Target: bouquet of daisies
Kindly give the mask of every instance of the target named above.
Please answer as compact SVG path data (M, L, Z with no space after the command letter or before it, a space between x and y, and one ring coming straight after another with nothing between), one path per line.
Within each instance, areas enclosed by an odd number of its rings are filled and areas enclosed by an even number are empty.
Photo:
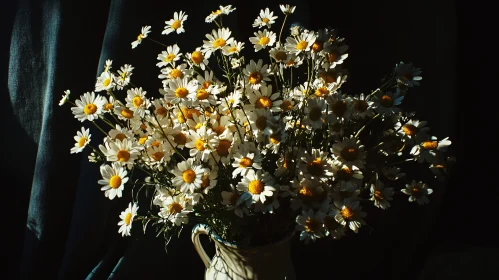
M342 66L348 55L346 42L335 30L325 29L314 31L293 25L287 37L282 37L286 20L296 8L281 4L282 20L280 29L274 30L279 17L267 8L262 10L252 25L256 30L253 37L242 39L232 37L230 28L223 25L221 20L235 10L230 4L213 12L205 18L206 23L214 24L214 28L195 49L183 51L177 44L169 45L167 36L164 43L149 37L151 27L146 25L131 46L135 49L146 40L164 47L157 56L158 84L136 85L131 81L134 67L127 64L114 71L111 59L97 79L94 91L85 93L72 102L67 91L60 103L71 103L74 116L85 125L94 125L103 135L103 142L92 145L89 128L83 127L77 133L71 153L80 153L87 147L92 149L88 159L99 165L102 178L95 183L110 200L129 197L129 206L119 217L119 234L130 235L133 223L142 223L144 230L151 225L169 242L187 223L205 223L225 240L239 244L263 244L277 240L296 230L305 242L328 236L337 240L350 231L357 233L365 222L364 204L372 204L382 210L389 208L391 200L397 197L421 204L426 204L433 189L417 178L406 178L402 165L425 163L437 178L445 179L452 159L443 154L451 143L448 138L437 138L430 133L426 122L416 119L414 114L402 112L400 106L410 88L419 85L422 71L412 65L400 62L381 82L380 86L369 93L353 95L340 90L347 79L347 72ZM162 35L182 34L188 15L181 11L175 12L162 31Z

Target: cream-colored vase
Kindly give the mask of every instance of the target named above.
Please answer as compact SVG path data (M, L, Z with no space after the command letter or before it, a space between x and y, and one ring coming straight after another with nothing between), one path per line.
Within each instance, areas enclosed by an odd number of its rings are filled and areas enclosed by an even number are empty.
M193 229L191 238L195 248L206 267L205 280L212 280L228 279L237 280L246 280L250 279L269 280L276 280L281 279L292 280L296 279L290 253L290 236L277 243L259 247L245 248L239 248L234 245L224 241L215 233L211 231L210 237L215 243L216 252L214 258L210 259L204 250L198 237L203 234L208 235L209 227L203 224L198 224Z

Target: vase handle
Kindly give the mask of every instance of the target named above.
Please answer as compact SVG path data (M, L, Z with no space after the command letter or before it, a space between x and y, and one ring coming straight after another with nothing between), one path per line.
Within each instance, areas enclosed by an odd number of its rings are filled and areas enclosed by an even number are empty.
M201 243L199 237L202 234L208 235L208 231L209 229L207 225L202 224L198 224L192 229L191 239L195 249L205 265L207 269L208 268L210 267L211 260L208 256L203 248Z

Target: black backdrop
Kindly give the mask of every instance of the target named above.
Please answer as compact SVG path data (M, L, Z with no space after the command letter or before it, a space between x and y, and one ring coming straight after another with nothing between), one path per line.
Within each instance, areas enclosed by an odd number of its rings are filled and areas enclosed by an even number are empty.
M168 44L178 43L183 51L199 45L204 36L213 26L203 23L204 16L228 0L213 4L182 1L105 1L96 2L79 1L25 1L13 2L4 8L7 34L2 42L6 74L2 76L7 94L2 94L2 120L7 120L2 145L5 149L2 162L2 174L7 180L5 186L15 198L6 197L11 205L7 214L8 249L2 253L8 257L9 278L89 279L163 279L169 277L181 277L185 279L202 279L204 268L190 241L190 227L186 227L180 238L170 243L168 256L164 253L162 240L153 238L151 230L145 237L136 226L132 238L123 239L117 235L117 217L125 203L105 199L100 191L89 191L89 185L95 182L98 170L86 162L85 155L68 155L78 123L71 115L67 107L61 109L55 105L66 88L77 95L91 89L105 59L112 59L115 65L129 63L137 68L133 80L157 87L156 74L147 76L144 70L150 68L161 48L146 41L134 51L129 47L143 25L152 25L151 37ZM464 64L473 60L468 33L457 38L457 28L467 28L459 20L454 1L421 1L415 2L393 1L287 1L298 8L288 23L298 22L311 29L326 27L337 28L350 46L346 67L350 76L344 87L345 92L358 94L377 87L381 76L389 72L398 61L411 62L423 69L423 80L420 87L411 90L404 104L406 110L416 111L421 119L428 120L434 134L440 137L450 136L458 162L455 172L447 185L435 185L430 205L422 208L401 199L382 215L371 214L368 221L372 228L363 228L358 235L352 235L340 241L321 240L306 246L294 241L292 254L298 279L310 279L314 277L360 279L367 277L390 279L418 279L424 266L436 257L475 248L496 246L495 233L490 226L495 197L488 192L490 183L481 181L495 171L495 163L488 164L495 151L479 152L479 141L470 147L470 121L480 110L456 94L475 94L462 90L474 82L470 77L476 69ZM282 18L276 1L234 1L237 12L226 18L237 38L248 38L254 31L251 24L261 8L269 7ZM159 34L165 22L178 10L187 11L189 18L186 24L187 33L165 37ZM458 56L458 39L466 51ZM497 122L497 114L490 108L493 117Z

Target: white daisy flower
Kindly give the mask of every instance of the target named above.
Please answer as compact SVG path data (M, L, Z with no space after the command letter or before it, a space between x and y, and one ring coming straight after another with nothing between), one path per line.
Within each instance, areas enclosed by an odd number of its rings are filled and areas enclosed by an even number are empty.
M413 202L416 201L419 205L428 204L429 202L428 198L427 196L433 193L432 189L428 188L427 184L423 183L422 181L418 182L417 183L414 179L411 183L406 185L406 188L401 190L402 193L409 195L409 199L408 197L409 202Z
M172 45L174 46L168 46L166 51L162 51L162 53L158 55L157 59L160 61L155 65L159 67L163 67L168 65L172 65L177 61L179 60L182 55L182 53L180 53L180 49L177 44Z
M247 96L251 104L244 107L250 110L254 108L255 109L268 109L273 112L280 111L280 105L282 104L282 100L278 100L281 94L278 92L272 93L272 85L262 85L259 89L255 90L250 89Z
M70 151L71 154L75 153L79 153L90 143L91 137L90 131L88 128L86 129L83 127L81 127L81 132L77 130L77 135L73 137L76 142L75 145Z
M127 176L127 171L117 162L113 162L111 166L109 165L100 165L100 172L103 179L98 180L98 184L103 185L101 188L102 191L105 191L105 196L112 200L116 197L121 198L123 189L124 189L124 185L129 179Z
M370 96L368 94L367 96L362 93L358 96L355 96L352 100L353 105L352 116L354 118L360 118L362 119L367 117L371 117L375 114L372 108L374 102L370 100Z
M220 9L217 10L212 12L211 14L206 17L205 22L209 23L214 21L214 20L220 16L225 15L227 15L236 9L237 8L232 8L231 4L226 6L220 6Z
M300 240L304 241L306 245L310 240L315 241L316 239L324 237L324 217L327 215L321 211L314 212L313 208L307 211L302 211L302 215L298 215L296 219L296 230L300 231Z
M185 32L184 26L184 22L188 17L189 16L182 11L179 12L174 12L174 18L170 20L165 22L166 25L162 33L163 34L167 35L173 32L175 32L178 34Z
M324 48L322 52L326 58L324 63L322 65L323 68L328 69L335 68L338 64L342 64L348 56L348 55L349 54L345 53L348 49L347 45L330 44Z
M181 102L190 101L189 95L195 94L198 88L198 84L196 80L191 80L186 77L182 78L177 78L173 80L168 81L168 88L165 90L160 89L160 92L164 94L164 98L166 102L169 102L173 104L176 104Z
M236 54L239 55L239 54L244 48L245 43L243 42L238 42L235 40L234 39L231 43L222 48L222 53L227 56Z
M172 196L167 196L165 200L162 202L160 210L158 214L160 217L171 222L177 226L179 226L182 224L186 224L190 221L188 216L193 210L193 206L191 200L183 194Z
M61 106L66 103L66 102L69 98L70 94L70 90L65 90L64 93L65 93L62 97L59 103L59 106Z
M192 53L188 53L187 56L187 57L193 64L194 65L199 67L203 70L205 70L207 65L208 65L209 61L210 54L205 53L204 55L200 47L198 47Z
M269 143L265 145L266 150L263 150L262 153L267 153L267 150L271 152L271 153L278 154L281 143L285 143L287 139L288 135L285 130L283 126L282 128L276 130L270 135L269 136Z
M164 163L167 163L170 159L171 155L169 147L169 144L161 144L158 146L153 146L149 147L146 151L149 158L149 164L156 164L160 165Z
M236 69L240 67L244 64L244 56L240 58L237 58L233 57L230 59L231 67L232 69Z
M312 129L320 129L326 121L327 117L326 111L331 112L327 108L327 103L322 99L312 98L314 99L307 99L307 104L304 109L305 117L303 123L308 126Z
M205 170L199 163L194 162L194 158L190 158L185 161L179 162L172 172L175 176L172 180L173 185L184 194L190 194L201 188L202 181L202 177Z
M362 207L359 201L351 198L347 198L340 202L335 202L332 210L332 214L334 215L336 221L342 225L347 226L353 231L357 233L360 227L366 223L363 219L366 215L366 213L362 211Z
M233 133L228 129L226 129L223 134L218 134L219 142L219 143L215 150L213 154L217 161L220 161L225 164L228 164L232 157L232 149L234 142Z
M218 181L217 179L218 175L218 169L215 167L211 169L209 168L204 168L204 171L201 177L202 182L201 185L201 190L204 194L208 194L208 192L216 186Z
M248 208L252 205L252 196L249 192L245 192L241 194L239 194L231 183L230 187L231 191L221 191L222 200L222 204L227 206L227 211L233 211L236 216L243 218L244 214L249 215L250 213Z
M347 120L353 110L352 101L352 100L349 96L343 95L340 91L336 91L335 93L327 97L327 100L330 106L330 110L332 114L333 114L340 120Z
M164 68L161 69L161 74L157 76L160 79L164 79L162 82L164 88L168 88L168 85L171 80L174 80L178 78L182 79L191 76L192 72L192 69L189 69L186 64L179 64L174 67L168 66Z
M215 150L219 143L219 140L216 133L212 131L212 129L205 126L201 126L197 131L190 129L188 138L189 136L190 141L184 145L190 149L189 153L191 157L195 157L200 159L203 161L207 161L212 151Z
M245 69L243 69L243 73L247 79L247 83L254 89L258 89L262 84L266 85L266 81L271 81L270 77L269 79L268 65L264 65L262 59L259 59L257 63L254 62L256 61L251 60L249 64L246 65Z
M72 112L78 120L82 122L86 120L93 121L99 118L99 116L102 112L104 101L100 95L97 95L93 92L87 92L82 95L79 99L75 100L76 107L71 107Z
M371 184L370 190L371 192L371 196L370 200L373 201L375 206L382 209L386 209L390 207L390 200L393 200L392 195L393 197L394 192L393 188L385 188L383 181L377 180L375 184Z
M143 28L142 26L141 32L138 36L136 41L134 41L131 43L132 47L132 49L136 48L142 41L142 39L147 38L148 34L149 33L150 33L151 26L144 26Z
M253 203L260 201L260 202L264 203L268 197L272 197L274 191L276 191L275 187L273 186L275 182L273 178L266 172L262 174L262 170L254 171L256 170L250 169L246 174L242 179L242 180L237 186L237 190L244 192L248 192L252 195L252 199Z
M270 11L269 8L264 9L266 10L261 10L259 15L255 20L253 24L253 27L259 27L257 28L266 27L270 28L272 24L276 23L275 22L275 18L276 20L278 17L273 15L273 12Z
M297 25L293 24L292 24L290 28L290 32L292 36L298 36L300 33L302 29L300 25L296 24Z
M284 61L284 68L292 68L290 67L297 68L303 64L303 58L300 56L295 55L297 54L290 54L287 56L287 60Z
M241 100L243 96L243 90L241 89L237 89L227 95L226 97L221 100L221 111L227 115L231 114L230 113L230 110L233 110L238 107L241 102Z
M437 137L433 136L431 138L416 145L411 149L410 154L415 156L419 163L425 160L430 163L434 162L435 157L437 157L439 152L445 152L448 146L450 146L452 142L449 140L449 137L447 137L439 141L438 141Z
M427 123L426 121L422 121L411 119L403 124L399 121L394 125L394 129L396 130L398 135L402 136L405 142L411 145L415 143L419 143L423 141L428 138L429 127L424 127Z
M113 82L114 78L114 75L109 72L102 72L100 76L97 79L95 86L95 92L112 90L114 87L115 86Z
M146 91L143 91L142 88L134 88L128 90L126 99L125 99L127 107L136 114L143 118L145 116L146 112L150 112L145 110L150 107L150 101L145 97Z
M180 127L176 127L165 131L165 134L173 136L173 141L170 142L174 145L174 147L182 149L188 141L187 132L183 131Z
M277 42L276 46L272 48L269 52L270 56L277 62L283 62L288 60L288 55L284 47L281 43Z
M375 111L386 116L392 115L400 111L400 108L395 106L400 105L405 96L399 94L401 93L397 90L396 92L387 92L379 91L379 93L375 94L373 107Z
M360 145L360 140L352 136L351 138L347 138L342 141L338 143L333 144L332 148L332 152L336 160L342 164L347 166L352 169L354 165L360 169L364 168L365 160L365 156L366 152L364 150L364 145Z
M135 216L137 215L138 206L135 202L133 205L130 202L128 208L124 211L122 211L119 217L121 220L118 224L119 228L118 233L122 233L122 236L126 236L124 235L131 236L130 232L132 227L132 223Z
M340 191L344 191L351 192L353 191L362 185L362 181L364 177L362 173L359 168L355 166L349 167L345 165L337 164L333 164L333 171L335 180L338 184L340 188Z
M311 32L304 32L295 37L287 37L286 39L285 48L288 53L297 55L303 52L308 52L311 48L316 39L315 33Z
M105 146L103 145L99 145L99 148L106 157L107 162L108 161L121 163L122 165L126 164L130 167L132 166L134 161L139 157L140 153L139 151L141 148L138 144L131 140L123 139L123 141L109 141L105 142Z
M419 81L423 78L420 76L422 72L420 68L417 68L412 65L412 63L408 64L405 64L401 61L399 65L398 63L395 68L395 72L398 83L399 82L405 85L410 87L417 86L419 85Z
M250 112L248 116L248 120L253 130L253 132L257 134L256 136L260 142L264 139L259 139L264 135L268 135L272 134L274 130L276 130L277 121L277 117L273 115L269 109L256 109Z
M294 13L296 6L291 6L288 4L280 4L280 8L282 12L286 15L289 15Z
M316 179L312 179L300 176L300 179L294 179L292 182L291 203L290 207L294 210L301 208L305 210L312 208L319 208L327 199L327 193L323 187L323 183Z
M233 157L235 161L231 164L235 169L232 174L235 179L239 174L244 177L250 170L255 169L262 169L262 160L263 160L259 151L256 147L252 142L243 142L238 145L235 153Z
M116 88L119 90L121 90L125 87L130 83L130 80L134 67L128 64L126 64L119 69L121 70L118 70L119 77L115 77Z
M330 177L334 175L331 164L328 160L327 156L328 156L327 152L322 151L319 149L312 149L311 154L307 151L303 151L301 158L300 170L303 176L307 178L314 179L322 179L328 177Z
M114 108L115 104L119 104L114 98L114 97L110 95L109 98L107 98L104 96L102 96L104 106L103 107L103 111L106 113L111 113Z
M324 218L324 226L326 230L325 234L326 236L330 236L334 239L339 239L345 236L345 228L335 220L334 215L326 215Z
M134 118L137 119L137 117L134 113L134 111L130 110L128 107L124 106L117 106L113 108L114 115L115 114L120 120L127 121L132 121Z
M212 34L206 34L206 38L209 40L203 40L203 48L202 52L206 54L208 56L210 55L217 50L221 49L232 42L234 39L230 37L231 33L231 31L227 28L220 28L220 29L212 31Z

